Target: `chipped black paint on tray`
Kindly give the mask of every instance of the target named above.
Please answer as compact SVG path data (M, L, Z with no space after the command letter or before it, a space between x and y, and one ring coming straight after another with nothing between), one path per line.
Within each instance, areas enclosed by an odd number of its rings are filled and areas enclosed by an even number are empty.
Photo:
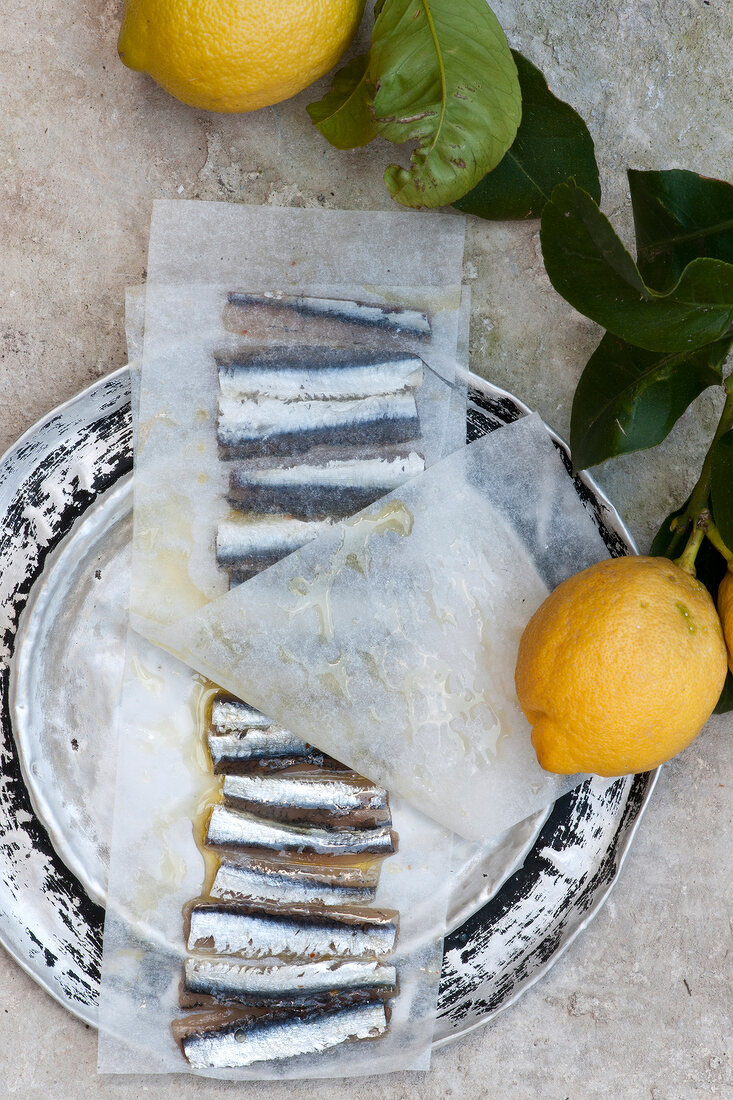
M0 490L5 489L0 558L20 568L17 577L7 568L0 578L0 590L6 623L1 638L4 656L0 662L0 750L3 756L0 777L0 937L4 945L54 996L86 1017L93 1017L98 999L104 911L91 900L56 853L42 823L35 814L25 785L13 734L9 704L11 672L16 630L31 591L42 576L46 559L64 540L91 504L132 468L129 378L118 374L39 424L5 456L0 469ZM51 480L63 494L63 504L56 507L46 490ZM88 458L88 486L82 485L80 458ZM38 538L36 515L44 518L43 538Z
M439 1002L438 1037L487 1021L535 981L599 907L616 878L654 780L654 772L613 780L604 791L594 790L592 779L558 801L521 868L506 882L498 894L446 939ZM516 939L516 950L507 949L505 958L497 957L496 944L512 943Z
M495 896L446 939L435 1040L440 1043L492 1017L542 974L602 902L616 875L654 781L653 774L621 779L601 790L590 781L558 801L522 867L507 880ZM87 895L54 851L45 828L34 814L23 780L13 736L8 701L11 658L0 662L0 883L12 897L12 905L0 905L0 939L17 960L60 1001L90 1023L94 1023L99 993L103 912ZM33 564L12 590L13 618L2 639L11 656L18 621L47 556L67 535L92 501L128 472L132 464L132 445L129 372L118 371L39 424L0 463L0 491L22 465L31 465L21 491L5 506L0 547L24 533L32 540L29 520L22 514L31 499L38 502L52 462L60 469L89 444L95 459L94 485L89 491L77 486L67 506L54 514L54 534L47 546L37 545ZM514 398L473 377L468 392L467 443L520 418L529 410ZM616 514L599 497L588 478L575 477L575 487L586 508L590 510L612 556L630 552ZM35 860L42 873L41 890L30 891L22 873L27 860ZM568 473L572 475L568 450L556 439ZM79 424L79 408L94 412ZM51 452L43 441L55 438L58 444ZM44 927L44 916L50 914L55 928ZM511 945L503 958L496 944ZM561 872L558 859L568 866Z

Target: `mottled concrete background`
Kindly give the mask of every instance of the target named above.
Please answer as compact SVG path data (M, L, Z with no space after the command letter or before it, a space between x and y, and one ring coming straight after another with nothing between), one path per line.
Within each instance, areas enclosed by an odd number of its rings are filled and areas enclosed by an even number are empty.
M154 197L181 197L305 206L376 208L390 206L380 176L393 151L385 142L348 155L331 150L311 127L304 109L313 93L248 117L219 117L189 110L119 63L114 49L122 4L115 0L0 0L0 449L61 400L124 362L123 287L144 280L149 216ZM489 1027L436 1054L430 1076L403 1075L366 1081L239 1087L238 1093L259 1097L386 1098L558 1098L731 1096L731 725L731 718L714 720L699 742L665 769L619 883L605 909L544 980ZM733 181L733 27L729 0L501 0L495 6L512 42L544 69L554 90L579 108L591 127L601 167L605 209L631 242L625 168L686 167ZM557 298L544 276L536 226L471 222L465 275L473 285L472 367L532 404L560 433L567 433L572 391L599 332ZM96 1036L42 993L10 959L1 956L0 1095L23 1097L215 1097L233 1088L197 1080L96 1078ZM708 395L695 405L657 452L607 464L598 475L644 550L661 517L686 494L713 428L716 401Z

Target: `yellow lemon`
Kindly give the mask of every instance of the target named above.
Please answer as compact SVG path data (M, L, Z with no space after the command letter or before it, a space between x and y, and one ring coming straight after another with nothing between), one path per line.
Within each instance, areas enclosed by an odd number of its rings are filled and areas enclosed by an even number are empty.
M542 767L561 774L585 772L614 776L652 769L682 750L694 739L711 714L721 692L726 673L726 652L721 625L711 598L704 585L666 559L640 556L606 560L560 583L531 618L520 641L515 680L519 702L532 728L532 742Z
M718 590L717 601L717 606L722 625L728 653L728 665L733 673L733 573L728 569L721 582Z
M365 0L197 0L126 0L118 44L120 59L131 69L147 72L167 91L189 106L223 112L252 111L288 99L329 71L347 48L359 24Z

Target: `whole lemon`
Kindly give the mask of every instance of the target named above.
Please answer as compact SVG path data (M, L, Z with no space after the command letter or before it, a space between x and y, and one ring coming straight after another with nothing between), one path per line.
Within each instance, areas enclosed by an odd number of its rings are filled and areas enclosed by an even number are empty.
M718 588L717 601L718 612L721 620L728 653L728 665L733 673L733 574L729 569L725 574Z
M206 3L187 0L126 0L118 43L119 58L131 69L146 72L177 99L191 106L219 112L237 112L254 110L290 98L331 69L343 54L359 25L365 0L212 0Z
M718 700L726 674L726 651L720 622L709 593L701 583L667 559L638 556L603 561L569 578L554 590L529 621L520 642L515 678L518 700L532 728L532 742L541 766L550 771L565 774L587 772L611 777L652 769L685 748L701 730Z

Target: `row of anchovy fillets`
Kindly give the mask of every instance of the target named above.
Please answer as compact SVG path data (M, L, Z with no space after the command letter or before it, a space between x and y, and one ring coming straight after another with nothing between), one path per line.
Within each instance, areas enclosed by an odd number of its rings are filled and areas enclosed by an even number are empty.
M228 498L232 511L217 527L216 559L236 585L299 548L335 521L364 508L425 469L424 456L419 452L420 420L416 398L424 379L424 363L417 354L395 350L394 336L422 340L431 333L427 315L416 311L313 298L269 298L231 293L228 308L242 310L242 324L247 326L247 310L272 310L285 332L291 331L288 318L329 321L331 338L340 336L346 345L355 329L386 334L380 348L318 346L317 329L306 329L312 341L306 345L269 346L216 355L219 385L217 434L220 454L229 467Z
M188 955L180 988L180 1007L196 1010L173 1022L173 1033L190 1065L197 1069L224 1069L321 1052L345 1043L375 1039L387 1033L391 999L398 993L398 976L392 960L398 929L398 913L374 907L382 860L397 849L387 792L277 725L245 703L221 693L213 700L207 741L214 773L221 777L221 799L212 809L203 844L219 861L205 896L189 902L183 914ZM236 585L299 547L334 520L359 510L422 470L425 463L413 444L420 431L415 395L423 377L422 359L411 355L385 356L309 346L256 350L217 359L220 386L218 436L222 459L230 463L229 500L235 510L217 532L217 559ZM343 325L370 326L420 337L431 330L425 314L322 299L266 299L268 308ZM229 309L263 304L264 299L230 293Z

